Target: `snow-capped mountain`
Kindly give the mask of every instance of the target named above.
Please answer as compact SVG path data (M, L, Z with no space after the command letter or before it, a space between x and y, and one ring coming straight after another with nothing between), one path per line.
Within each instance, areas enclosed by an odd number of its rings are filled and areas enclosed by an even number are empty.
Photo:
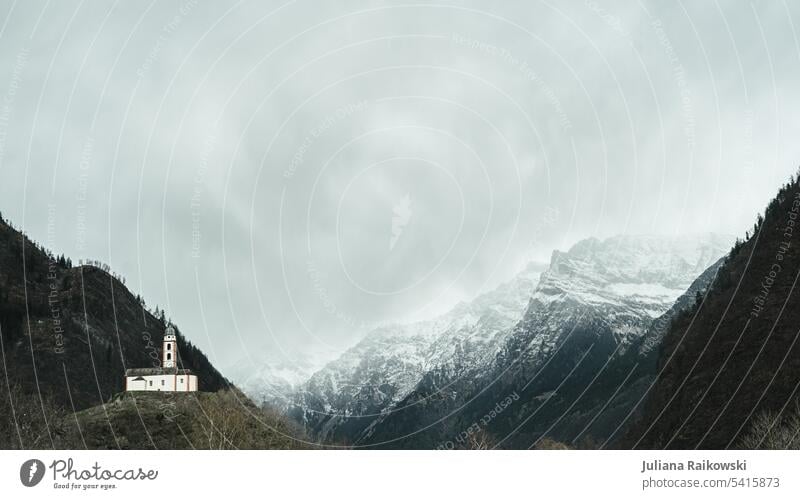
M354 440L382 415L390 411L414 389L425 373L433 369L446 369L456 372L466 368L477 369L489 363L502 345L510 329L522 316L544 266L540 264L531 264L512 280L468 303L461 303L445 314L432 320L381 327L371 332L355 346L314 374L296 394L292 415L301 421L318 437Z
M607 330L615 349L624 352L628 345L646 332L654 319L666 313L699 275L726 253L732 244L732 238L713 234L693 237L637 236L618 236L601 241L594 238L583 240L566 252L554 251L550 268L543 274L522 322L517 325L500 362L513 362L535 368L565 339L564 335L578 327Z
M650 374L651 364L638 360L645 338L659 341L654 322L669 312L703 272L729 250L731 238L714 235L692 237L620 236L604 240L590 239L579 242L566 252L554 251L549 268L541 276L521 320L492 322L492 313L485 314L482 320L442 332L431 343L418 370L424 370L415 387L400 401L393 401L365 424L335 423L354 444L435 448L442 444L443 436L457 434L492 411L498 402L513 394L520 398L513 409L492 420L491 429L511 438L536 441L548 427L557 421L556 432L581 436L581 425L604 424L597 434L607 433L618 414L609 412L629 410L642 387L621 389L623 384L640 383ZM520 415L536 414L535 418L519 420ZM595 383L601 375L611 382ZM585 417L593 409L599 418ZM629 399L611 401L618 394ZM688 304L690 299L682 299L680 306Z

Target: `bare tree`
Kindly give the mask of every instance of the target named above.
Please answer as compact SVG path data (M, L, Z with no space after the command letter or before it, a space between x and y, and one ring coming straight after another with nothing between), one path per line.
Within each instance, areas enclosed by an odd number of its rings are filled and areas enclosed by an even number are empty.
M781 449L800 450L800 402L798 402L790 413L782 415L771 411L765 411L755 417L749 431L742 439L739 446L744 449L763 450L776 450Z
M483 427L479 430L468 435L465 446L468 450L492 450L496 445L496 441Z

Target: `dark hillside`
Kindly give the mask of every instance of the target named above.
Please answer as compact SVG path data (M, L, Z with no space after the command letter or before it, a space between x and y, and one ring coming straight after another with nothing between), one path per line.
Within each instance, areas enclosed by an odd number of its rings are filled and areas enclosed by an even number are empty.
M166 322L162 312L158 318L146 308L142 300L130 292L118 278L95 266L73 266L65 257L55 257L3 221L0 216L0 345L5 369L0 371L0 382L17 387L22 395L42 395L56 406L69 411L84 409L107 401L124 387L123 372L128 367L150 367L156 365ZM229 383L211 364L207 358L178 332L182 367L191 369L198 373L201 391L215 391L228 387Z
M759 217L752 236L734 247L727 262L720 270L715 284L702 302L676 318L662 343L659 359L661 373L646 403L642 419L632 427L626 438L628 446L640 448L699 448L718 449L740 446L756 420L764 413L780 415L794 409L800 385L800 294L798 287L800 267L800 184L793 178L769 205L763 218Z

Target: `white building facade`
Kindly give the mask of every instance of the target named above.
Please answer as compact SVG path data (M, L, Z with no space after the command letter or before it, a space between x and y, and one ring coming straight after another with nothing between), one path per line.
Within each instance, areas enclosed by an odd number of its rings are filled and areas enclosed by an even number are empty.
M198 392L198 378L189 369L178 369L178 357L177 340L173 326L168 326L165 332L161 356L161 367L127 369L125 376L125 391L158 391L181 392Z

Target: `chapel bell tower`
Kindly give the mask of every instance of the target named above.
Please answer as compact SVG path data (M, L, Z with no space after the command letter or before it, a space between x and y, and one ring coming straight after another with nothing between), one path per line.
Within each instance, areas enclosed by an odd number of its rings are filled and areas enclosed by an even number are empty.
M177 342L174 328L170 324L166 329L163 341L162 356L162 368L173 368L176 366L177 354Z

